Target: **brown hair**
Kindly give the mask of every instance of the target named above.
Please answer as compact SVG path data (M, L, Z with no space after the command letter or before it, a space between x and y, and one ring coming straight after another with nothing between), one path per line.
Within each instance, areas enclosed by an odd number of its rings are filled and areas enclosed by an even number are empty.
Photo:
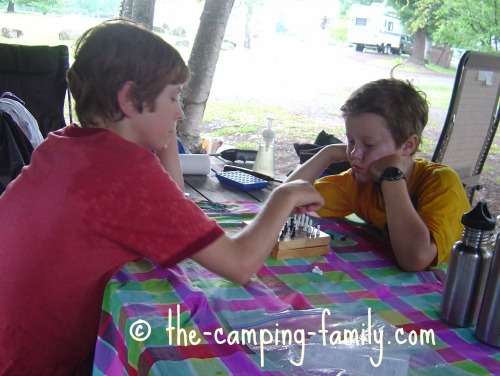
M418 137L420 146L423 129L427 125L429 109L426 94L418 89L409 82L393 78L376 80L365 84L353 92L341 108L342 115L344 118L350 115L369 112L377 114L381 116L387 121L390 131L395 142L398 147L402 145L410 135L414 134Z
M127 81L132 81L136 84L132 95L138 110L142 112L145 104L152 112L157 97L168 84L183 84L189 79L189 69L176 49L171 46L160 37L139 25L123 19L117 19L104 22L86 31L76 42L74 62L67 73L68 84L75 102L75 110L82 127L96 126L96 118L112 121L121 120L125 116L120 110L117 99L117 93Z

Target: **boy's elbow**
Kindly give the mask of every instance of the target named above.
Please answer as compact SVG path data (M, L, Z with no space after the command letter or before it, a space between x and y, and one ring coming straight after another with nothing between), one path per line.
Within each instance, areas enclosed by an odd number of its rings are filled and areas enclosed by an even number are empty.
M400 268L402 270L406 272L419 272L424 270L429 266L428 264L424 266L424 265L414 263L404 264L399 263L398 265Z
M402 244L393 244L393 248L397 263L400 269L407 272L419 272L425 270L436 260L438 252L435 242L431 239L427 246L425 240L417 243L406 242Z
M240 271L242 272L238 272L233 275L227 277L233 282L241 285L245 285L249 283L254 273L249 271L243 270Z
M398 264L399 268L406 272L419 272L427 269L431 264L434 258L433 256L432 258L426 257L421 257L417 256L417 257L409 259L402 260L398 260Z

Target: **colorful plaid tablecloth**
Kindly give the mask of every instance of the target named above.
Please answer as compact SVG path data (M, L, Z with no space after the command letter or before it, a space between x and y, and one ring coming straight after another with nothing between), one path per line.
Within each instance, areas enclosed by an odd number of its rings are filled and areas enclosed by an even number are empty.
M332 237L330 254L323 256L277 261L269 258L247 286L240 286L217 276L188 259L172 269L164 269L147 260L128 264L108 283L102 307L101 323L95 352L94 375L245 375L266 374L315 375L319 374L400 375L500 375L500 349L485 345L476 339L472 328L453 328L438 319L446 265L417 273L405 273L396 267L388 244L375 232L355 222L343 219L317 219L313 221ZM200 203L201 207L231 233L245 220L251 219L260 208L259 204L231 202L215 206L209 203Z

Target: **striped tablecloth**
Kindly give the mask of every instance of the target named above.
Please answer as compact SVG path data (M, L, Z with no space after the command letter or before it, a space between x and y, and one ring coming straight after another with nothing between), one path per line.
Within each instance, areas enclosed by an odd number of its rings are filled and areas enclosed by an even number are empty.
M94 375L244 375L267 374L314 375L322 374L393 375L500 375L500 350L477 341L472 328L452 328L438 318L445 273L445 264L417 274L403 272L395 266L388 243L371 230L354 222L342 219L314 219L314 225L320 224L323 231L331 235L331 252L324 256L277 261L269 258L247 286L242 287L217 276L188 259L172 269L164 269L147 260L128 264L108 283L102 307L101 323L96 348L94 367ZM258 204L230 202L218 207L201 203L201 207L230 232L234 232L243 220L251 219L260 208Z

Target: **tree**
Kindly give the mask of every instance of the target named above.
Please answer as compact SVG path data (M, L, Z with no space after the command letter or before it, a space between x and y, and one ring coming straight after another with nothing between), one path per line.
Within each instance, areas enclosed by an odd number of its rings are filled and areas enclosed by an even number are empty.
M435 34L435 40L442 42L446 42L463 48L474 49L479 49L487 52L500 51L500 47L498 39L500 35L500 4L498 0L485 0L480 2L468 0L445 0L441 12L443 16Z
M242 0L244 6L246 10L245 25L245 32L244 47L248 49L252 48L251 47L252 31L251 25L254 12L257 6L262 6L263 4L262 0Z
M22 6L32 7L40 11L45 12L49 11L51 8L60 6L62 0L12 0L8 1L4 0L0 0L0 3L7 4L7 12L15 12L15 4Z
M441 20L441 15L440 11L444 0L388 0L388 3L394 7L402 19L414 36L414 45L412 55L408 60L416 64L424 65L426 61L424 60L425 53L426 41L427 37L432 35L436 28L436 24Z
M187 148L194 152L200 152L200 140L201 126L203 117L210 91L227 24L235 0L206 0L200 20L200 24L194 41L188 64L191 71L191 79L183 88L181 94L184 104L185 120L178 123L177 132L182 141Z
M120 16L130 19L135 22L142 25L152 31L153 27L155 0L123 0L121 5Z
M120 17L126 18L131 20L132 19L133 7L133 0L122 0L120 13Z
M340 6L340 15L346 15L348 10L353 5L351 4L355 3L363 5L369 5L373 2L383 2L383 0L339 0Z

